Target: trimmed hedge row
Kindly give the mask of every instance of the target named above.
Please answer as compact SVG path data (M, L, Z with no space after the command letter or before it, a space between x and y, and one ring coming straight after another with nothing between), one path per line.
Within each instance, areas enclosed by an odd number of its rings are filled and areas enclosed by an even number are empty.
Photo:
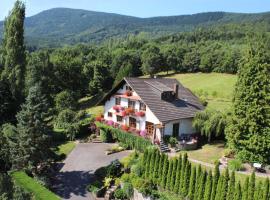
M60 200L60 197L55 194L40 184L35 180L27 175L25 172L21 171L16 171L18 172L12 172L11 175L12 178L15 182L17 184L22 188L34 195L34 199L37 200Z
M100 122L96 122L96 126L104 131L108 134L111 134L113 139L117 140L119 142L126 144L129 148L138 150L139 151L143 152L147 147L152 145L152 143L148 140L139 136L134 135L131 133L126 132L121 130L107 125Z

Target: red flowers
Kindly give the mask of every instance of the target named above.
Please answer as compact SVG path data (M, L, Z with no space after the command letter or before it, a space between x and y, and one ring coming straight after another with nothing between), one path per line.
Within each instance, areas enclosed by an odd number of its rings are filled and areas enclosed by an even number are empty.
M132 96L132 92L128 90L126 91L125 91L124 95L128 96Z
M121 129L122 127L122 130L127 131L129 130L129 127L126 125L122 125Z
M134 114L139 117L144 117L145 116L145 112L143 111L139 111Z
M132 114L134 113L134 109L132 108L126 108L125 111L127 115Z

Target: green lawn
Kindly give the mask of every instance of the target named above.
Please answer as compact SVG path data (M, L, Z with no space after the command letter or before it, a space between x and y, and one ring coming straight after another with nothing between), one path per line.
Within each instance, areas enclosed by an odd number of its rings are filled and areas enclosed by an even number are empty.
M175 78L192 91L199 96L205 96L208 102L208 107L220 110L226 110L230 108L234 89L234 86L236 82L237 76L235 75L219 73L189 73L185 74L174 74L166 76L169 78Z
M34 199L39 200L60 200L60 197L59 197L46 188L40 184L35 180L27 175L25 172L20 171L16 172L10 173L14 181L21 187L27 191L34 195Z
M208 144L203 145L202 147L196 150L188 151L181 151L181 153L185 152L187 153L189 158L195 159L204 162L214 164L215 162L216 161L222 157L224 153L224 147L225 145L223 141L215 141L214 143Z
M59 144L56 148L56 154L60 155L64 155L66 157L76 146L76 145L74 141L69 141L65 142L61 144Z

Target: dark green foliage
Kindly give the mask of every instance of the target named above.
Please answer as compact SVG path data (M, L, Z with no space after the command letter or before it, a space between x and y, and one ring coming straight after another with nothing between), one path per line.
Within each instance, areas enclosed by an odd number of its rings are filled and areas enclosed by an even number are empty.
M157 176L157 180L158 184L161 184L162 177L162 173L164 161L166 157L167 156L163 153L162 152L160 159L159 160L158 171Z
M123 200L127 199L127 197L125 191L122 189L118 189L114 192L114 196L116 199Z
M233 200L242 200L242 191L241 187L240 182L238 182L235 189L234 196Z
M211 169L207 175L205 186L204 194L204 198L202 199L206 200L210 200L211 198L212 182L212 172Z
M4 32L3 47L2 45L3 51L3 60L4 68L1 79L3 79L7 81L10 87L10 90L13 96L17 103L17 107L23 101L24 91L24 83L25 67L26 59L24 41L24 28L25 8L25 4L18 0L15 3L13 8L9 15L6 19L4 25Z
M250 178L248 190L248 200L253 200L254 199L255 187L255 173L253 172Z
M13 167L17 169L27 168L33 170L37 170L37 168L41 163L44 164L47 162L50 154L49 138L48 136L49 130L45 119L47 116L48 107L47 100L41 92L39 85L30 88L25 104L22 105L22 110L16 115L18 123L17 126L19 144L18 145L18 154L13 156L17 158L14 159L14 163Z
M219 111L216 111L207 109L207 110L196 113L195 117L193 121L193 127L197 129L200 133L208 138L208 142L212 141L211 140L211 138L219 136L224 136L224 131L226 124L226 115L223 113Z
M129 148L138 150L139 151L143 151L148 147L152 146L151 142L150 141L145 139L120 130L104 124L97 122L96 123L97 127L98 127L104 130L104 131L108 131L112 133L113 139L114 139L118 141L127 145L128 145Z
M181 173L180 177L179 188L178 193L179 193L183 192L184 180L185 172L187 161L187 153L185 153L182 159L181 168Z
M146 177L148 177L153 180L154 165L155 165L156 152L157 150L155 149L151 151L151 156L149 161L150 161L149 167L147 173L146 172Z
M235 174L234 170L231 174L230 178L228 191L227 196L227 198L225 199L230 200L234 198L235 188L236 184L235 186Z
M77 104L76 100L74 96L75 95L70 92L70 91L64 90L66 91L63 91L57 94L55 98L55 106L58 112L62 112L61 111L66 109L70 109L72 110L76 108Z
M162 55L160 52L159 48L153 45L149 45L144 51L142 55L142 70L144 74L150 74L150 76L152 76L156 73L163 70L161 69L163 61Z
M0 80L0 124L1 124L10 120L14 115L16 110L14 108L14 99L10 90L9 85L7 82L8 81Z
M105 131L101 129L100 132L100 137L101 141L106 143L111 142L112 142L112 136L110 132L106 131Z
M176 178L174 187L173 191L177 194L179 189L179 185L181 177L181 170L182 164L181 166L182 162L182 156L179 156L177 160L177 166L175 180Z
M219 164L218 162L215 166L214 174L213 179L212 189L211 196L211 200L215 200L215 198L217 187L218 182L220 174L219 168Z
M131 184L129 183L124 183L123 190L125 193L127 198L132 198L134 191L134 190Z
M264 163L269 162L270 148L270 121L269 108L270 100L269 96L270 90L270 75L269 71L270 67L269 63L270 57L267 52L269 48L262 44L249 49L244 62L239 71L238 78L236 85L234 97L234 114L230 124L226 131L229 146L236 150L240 159L244 161L256 162L260 162ZM264 41L263 38L256 38L260 41Z

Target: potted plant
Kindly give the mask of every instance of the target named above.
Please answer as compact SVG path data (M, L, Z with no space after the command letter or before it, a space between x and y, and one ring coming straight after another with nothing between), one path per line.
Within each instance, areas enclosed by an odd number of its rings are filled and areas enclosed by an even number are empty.
M134 113L134 109L129 107L130 108L126 108L125 111L127 115L132 114Z
M132 96L132 92L130 90L126 90L128 91L125 91L124 95L127 96Z
M178 142L176 138L174 137L170 137L169 140L169 147L171 148L175 147Z

